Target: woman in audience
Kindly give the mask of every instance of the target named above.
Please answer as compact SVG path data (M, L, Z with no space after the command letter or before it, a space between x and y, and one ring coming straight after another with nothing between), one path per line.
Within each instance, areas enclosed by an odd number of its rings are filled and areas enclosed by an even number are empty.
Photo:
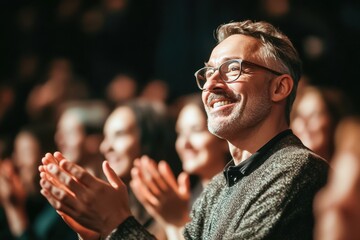
M137 197L153 217L166 226L167 234L169 239L182 239L181 229L189 219L189 212L193 203L201 193L205 185L210 181L213 176L222 171L227 161L231 160L227 142L211 134L207 128L207 120L206 113L199 94L195 94L184 99L184 104L177 119L176 126L177 137L176 144L176 149L181 159L184 172L180 174L177 180L166 162L162 161L157 165L154 161L147 157L143 157L135 161L135 166L132 172L131 188ZM198 177L198 182L190 192L189 175L194 175Z
M14 150L11 158L0 162L0 203L3 207L6 218L9 235L5 236L0 235L2 239L10 240L14 239L59 240L76 240L77 236L63 221L52 207L39 193L40 189L37 168L44 153L55 149L53 141L53 127L41 125L43 126L29 126L22 129L16 136L14 143Z
M341 91L337 89L324 88L309 85L302 89L294 103L291 118L291 127L295 134L301 139L305 146L306 146L322 157L329 161L331 160L334 152L334 135L336 127L339 121L351 111L349 102Z
M101 170L102 158L99 148L101 142L103 138L102 129L106 119L109 114L109 109L105 102L96 100L84 100L82 101L69 101L61 105L59 110L60 114L57 122L57 126L55 136L55 142L60 152L68 159L78 164L86 169L95 176L102 178L103 174Z
M174 149L175 134L172 135L173 127L165 111L165 107L161 104L134 100L120 105L110 114L105 123L103 131L104 133L104 139L100 146L100 150L116 173L126 185L129 185L131 177L130 171L133 165L133 160L143 155L149 156L155 159L170 159L169 165L173 167L178 163ZM129 187L129 205L132 213L138 221L139 221L153 234L159 239L166 239L166 235L163 227L154 220L146 211L140 203L135 197ZM65 158L60 153L56 153L51 161L56 161ZM45 156L45 161L50 161ZM40 168L41 171L45 170Z
M360 116L347 117L340 122L336 130L335 139L336 149L333 161L333 169L330 173L328 182L326 186L316 197L314 206L316 218L315 238L318 240L355 240L360 239L360 187L360 152L359 148L360 136Z

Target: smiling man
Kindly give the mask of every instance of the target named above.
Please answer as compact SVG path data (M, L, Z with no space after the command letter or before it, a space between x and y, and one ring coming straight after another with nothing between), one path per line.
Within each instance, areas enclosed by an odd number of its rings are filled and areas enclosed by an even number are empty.
M203 101L208 117L208 128L214 134L227 140L233 159L226 167L223 172L213 178L195 204L191 213L191 220L184 229L184 239L312 239L314 222L312 204L315 193L326 183L328 163L305 147L289 128L289 115L301 74L301 62L295 49L287 37L267 22L243 21L221 25L217 31L218 44L213 50L209 60L204 67L195 73L197 83L202 92ZM110 184L99 181L77 166L63 159L57 166L50 155L43 160L42 173L42 192L56 209L71 217L85 228L80 227L72 221L68 222L79 234L87 239L95 239L100 236L108 236L112 239L148 239L152 238L131 215L126 204L126 189L120 180L116 178L106 162L103 166ZM85 204L94 201L96 195L96 202L102 202L91 207ZM144 184L148 184L148 180L144 179ZM52 183L51 179L59 180Z

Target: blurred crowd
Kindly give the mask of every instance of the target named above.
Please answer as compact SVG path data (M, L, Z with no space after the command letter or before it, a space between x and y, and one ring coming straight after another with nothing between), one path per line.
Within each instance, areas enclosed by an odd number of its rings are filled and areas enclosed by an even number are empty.
M197 91L193 74L206 60L216 40L208 33L214 31L219 24L230 21L249 19L270 21L289 36L300 53L304 67L304 76L311 84L334 87L346 92L353 102L359 103L359 96L355 88L357 81L354 71L358 64L359 48L355 47L360 36L360 7L356 1L333 1L326 3L326 11L321 1L262 0L254 1L241 1L231 0L224 2L212 0L191 1L133 0L67 0L47 1L37 0L23 1L2 1L0 8L0 20L3 24L0 51L0 91L1 95L0 126L7 133L14 133L25 123L37 121L61 102L71 99L104 99L117 102L124 98L143 94L151 98L160 98L168 102L172 102L182 95Z
M123 150L129 161L128 166L115 166L125 171L116 173L124 179L129 178L132 160L146 154L158 161L166 158L176 177L183 170L190 175L193 198L201 191L205 182L222 169L229 158L227 150L218 149L223 160L213 171L186 161L189 157L184 149L199 148L211 155L212 146L197 146L196 142L188 139L191 134L198 133L192 138L205 139L219 147L224 144L207 136L205 113L195 109L186 119L181 112L198 91L193 73L204 64L216 42L211 34L220 23L249 19L269 21L289 36L301 55L304 73L292 113L291 128L306 146L331 162L342 154L351 152L359 157L359 131L360 95L355 87L360 79L356 74L359 63L360 48L356 46L360 37L360 4L353 0L337 1L259 0L253 1L225 0L176 0L170 1L150 0L27 0L15 1L5 0L0 3L0 20L2 24L0 44L0 204L0 227L7 226L8 231L0 231L0 239L14 239L30 231L38 239L76 239L52 208L46 204L39 192L37 167L44 153L59 150L68 158L83 166L97 176L101 177L101 163L105 156L109 161ZM154 113L139 116L139 110L132 101L151 103L157 111L165 112L167 119L161 126L168 134L165 144L175 152L157 156L146 148L155 149L144 136L155 136L158 144L161 138L150 131L140 134L144 139L137 139L140 149L118 149L114 139L141 131ZM126 106L133 111L135 126L113 126L110 118L131 120L128 112L120 113L118 106ZM50 225L56 223L61 226L55 230L44 229L44 220ZM201 125L191 122L197 114ZM191 202L189 191L182 197ZM140 214L146 224L148 216ZM165 234L178 235L177 231L169 233Z

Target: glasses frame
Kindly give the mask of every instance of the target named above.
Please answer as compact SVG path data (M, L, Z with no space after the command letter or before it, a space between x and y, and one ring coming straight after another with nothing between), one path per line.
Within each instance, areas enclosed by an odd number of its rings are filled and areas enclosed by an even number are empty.
M220 77L222 81L226 83L230 83L235 81L241 76L242 72L242 63L248 64L248 65L260 68L264 70L266 70L274 74L279 76L284 74L261 65L245 60L241 59L231 59L224 62L220 65L217 67L204 67L196 71L194 75L196 79L197 84L200 90L205 90L205 88L201 87L200 82L197 76L198 76L199 72L204 70L205 69L211 69L215 72L214 73L220 69L223 65L228 63L231 62L238 62L240 65L240 72L238 76L235 79L231 80L224 80L221 73L219 72ZM209 79L206 79L205 84L206 82Z

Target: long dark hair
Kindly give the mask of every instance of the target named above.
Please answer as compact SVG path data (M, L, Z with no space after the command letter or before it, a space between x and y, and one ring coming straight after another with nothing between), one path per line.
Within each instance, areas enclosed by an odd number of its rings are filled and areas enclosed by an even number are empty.
M175 142L176 138L174 121L168 113L166 105L156 102L147 101L138 99L121 104L121 106L129 107L133 112L136 119L136 123L140 133L141 154L147 155L157 161L162 160L166 160L170 165L176 174L180 172L181 168L181 163L175 150Z

